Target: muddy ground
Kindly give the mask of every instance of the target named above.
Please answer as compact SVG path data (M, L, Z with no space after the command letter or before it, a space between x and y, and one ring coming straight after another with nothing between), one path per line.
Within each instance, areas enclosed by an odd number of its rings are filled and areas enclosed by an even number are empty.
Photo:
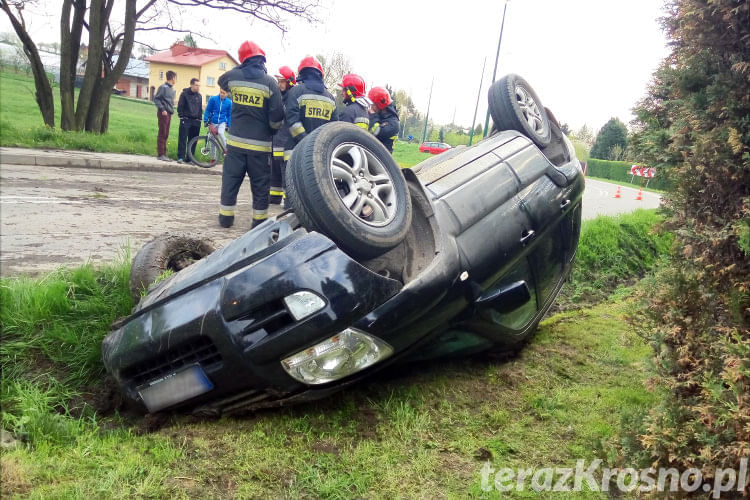
M133 255L147 240L167 231L187 232L210 238L222 245L238 237L251 228L251 199L249 181L244 183L239 196L236 223L231 229L221 228L217 223L221 177L210 175L166 173L9 165L1 165L0 173L0 275L7 276L21 273L38 274L62 265L77 265L90 260L96 263L112 261L129 245ZM279 206L271 206L271 214L281 213Z

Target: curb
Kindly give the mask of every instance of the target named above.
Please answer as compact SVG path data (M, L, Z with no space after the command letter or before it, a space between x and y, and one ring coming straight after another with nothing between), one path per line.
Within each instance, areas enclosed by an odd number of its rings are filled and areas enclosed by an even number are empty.
M142 172L158 172L217 175L222 175L222 166L210 168L203 168L187 164L179 164L175 161L171 162L165 162L148 156L61 150L37 150L21 148L13 148L1 147L0 152L0 164L28 165L46 167L62 167L116 170L130 170Z

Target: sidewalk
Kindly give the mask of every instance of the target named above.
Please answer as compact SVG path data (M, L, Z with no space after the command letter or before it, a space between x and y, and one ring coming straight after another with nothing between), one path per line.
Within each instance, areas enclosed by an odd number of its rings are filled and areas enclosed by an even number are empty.
M150 156L112 153L104 153L83 151L36 149L0 147L0 163L5 164L46 166L51 167L67 167L97 169L128 170L217 175L222 175L222 165L210 168L202 168L186 163L180 164L175 161L162 161Z

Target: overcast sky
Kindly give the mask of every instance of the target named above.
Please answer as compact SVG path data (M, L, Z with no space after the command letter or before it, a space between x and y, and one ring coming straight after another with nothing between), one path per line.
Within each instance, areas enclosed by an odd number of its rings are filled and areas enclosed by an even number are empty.
M422 113L427 110L431 78L435 79L430 115L437 123L455 122L469 127L474 111L483 59L487 60L477 122L484 122L488 85L491 79L503 11L504 1L423 2L386 0L327 0L317 13L322 23L313 25L289 19L287 35L261 22L252 22L235 13L186 8L181 20L184 27L209 35L215 42L196 37L201 47L226 49L236 56L238 45L247 38L258 42L267 54L269 74L282 65L296 67L303 56L338 51L348 56L355 70L371 85L386 85L407 90ZM657 20L662 14L662 0L509 0L497 74L517 73L525 78L558 119L576 129L585 123L596 132L610 117L617 117L627 124L632 118L630 109L644 95L651 75L668 51ZM59 41L59 0L40 0L41 6L26 13L32 33L39 41ZM166 49L180 34L147 32L138 34L136 39ZM1 14L0 31L12 31L6 17Z

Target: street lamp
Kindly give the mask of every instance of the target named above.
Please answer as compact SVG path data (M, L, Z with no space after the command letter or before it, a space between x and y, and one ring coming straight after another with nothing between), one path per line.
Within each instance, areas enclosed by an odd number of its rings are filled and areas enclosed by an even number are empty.
M507 6L509 0L505 0L499 38L497 49L496 58L494 67L492 80L491 84L495 82L498 64L499 56L503 33L504 24ZM485 124L483 132L483 138L487 137L490 115L490 110L488 106Z

